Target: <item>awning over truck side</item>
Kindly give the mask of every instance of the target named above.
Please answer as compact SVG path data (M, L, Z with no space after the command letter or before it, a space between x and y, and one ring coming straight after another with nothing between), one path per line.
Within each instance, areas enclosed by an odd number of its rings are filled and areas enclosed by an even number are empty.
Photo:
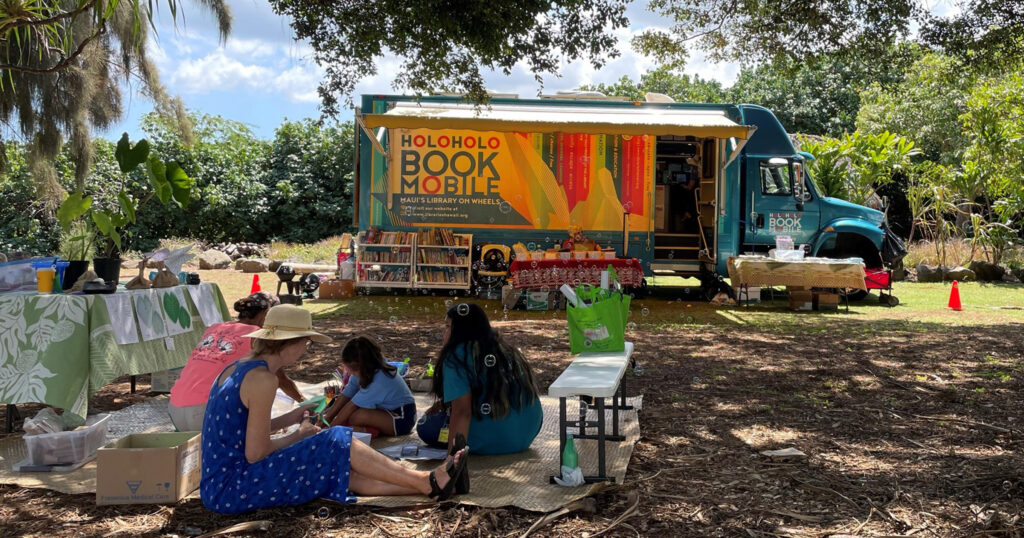
M431 103L423 106L401 102L384 114L364 114L363 119L368 128L443 129L535 133L552 133L556 132L590 134L629 135L668 135L747 139L757 127L739 124L729 119L721 110L689 110L658 108L639 108L633 109L615 108L547 106L497 106L475 108L469 105Z

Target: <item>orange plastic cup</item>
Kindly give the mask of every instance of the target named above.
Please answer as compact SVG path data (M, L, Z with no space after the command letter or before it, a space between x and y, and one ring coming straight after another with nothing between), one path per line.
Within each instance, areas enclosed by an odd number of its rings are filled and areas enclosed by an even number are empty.
M36 268L37 288L38 293L52 293L56 271L54 267L48 267L44 268Z

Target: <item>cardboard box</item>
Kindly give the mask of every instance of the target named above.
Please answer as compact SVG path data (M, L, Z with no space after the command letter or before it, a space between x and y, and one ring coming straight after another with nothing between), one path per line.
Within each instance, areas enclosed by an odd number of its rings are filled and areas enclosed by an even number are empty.
M815 310L824 311L837 311L839 303L839 295L835 293L822 292L814 293L814 306Z
M789 291L789 309L797 311L808 311L813 310L813 293L809 291Z
M151 383L150 392L165 393L169 392L181 374L183 367L179 367L168 370L151 373Z
M97 459L97 480L96 499L98 505L131 504L174 503L188 495L199 486L201 475L201 435L197 432L179 432L175 433L132 434L99 449Z
M355 296L355 280L332 279L321 282L319 289L319 298L324 299L349 299Z

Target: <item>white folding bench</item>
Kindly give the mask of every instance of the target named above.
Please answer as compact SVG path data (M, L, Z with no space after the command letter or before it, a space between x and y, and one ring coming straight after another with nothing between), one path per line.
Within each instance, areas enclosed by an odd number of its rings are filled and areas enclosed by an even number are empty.
M579 431L574 439L596 439L598 443L598 475L584 477L587 483L614 481L614 477L607 475L605 441L623 441L625 437L619 434L619 411L632 408L626 405L624 375L634 348L633 343L626 341L624 350L616 352L585 352L578 355L573 361L549 387L548 394L559 398L559 432L560 436L559 455L561 467L561 455L566 445L567 428L574 427ZM567 421L566 398L580 396L579 420ZM605 411L608 407L613 411L611 435L606 434ZM597 420L588 421L586 417L588 408L597 409ZM588 433L588 427L596 427L596 434ZM605 398L612 398L610 407L605 405Z

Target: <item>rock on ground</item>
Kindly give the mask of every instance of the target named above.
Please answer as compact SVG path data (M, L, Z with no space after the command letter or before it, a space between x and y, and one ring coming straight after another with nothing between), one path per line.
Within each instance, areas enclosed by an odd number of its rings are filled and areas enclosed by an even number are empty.
M990 263L986 261L976 260L969 263L969 269L975 273L979 281L1000 281L1007 272L1006 267L999 264Z
M236 268L246 273L252 273L267 272L268 268L269 260L260 258L255 258L251 259L241 259L236 262Z
M203 270L218 269L223 269L228 268L231 264L231 260L228 255L218 250L212 249L203 252L198 256L199 262L199 268Z
M977 279L975 272L970 269L961 266L957 266L946 270L944 276L946 280L955 280L963 282L973 281Z

